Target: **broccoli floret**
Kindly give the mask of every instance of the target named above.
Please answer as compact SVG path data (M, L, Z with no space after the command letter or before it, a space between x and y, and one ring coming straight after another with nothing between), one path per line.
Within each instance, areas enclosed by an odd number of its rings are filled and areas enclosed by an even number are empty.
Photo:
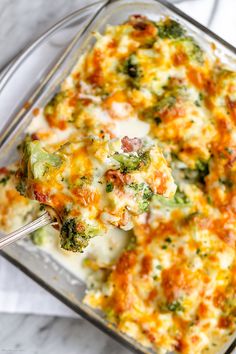
M147 184L143 183L138 184L136 183L132 183L128 186L131 188L135 191L135 196L136 196L140 212L142 212L142 213L147 211L149 207L150 201L151 200L154 193L153 193L151 189Z
M169 92L160 99L155 107L156 111L160 111L169 109L173 107L176 103L177 99L176 96L175 96L171 94L173 93Z
M147 200L150 200L152 198L153 194L153 193L150 187L147 185L142 184L143 186L143 191L142 189L143 194L143 198Z
M45 227L41 228L37 230L30 234L31 239L34 244L38 246L42 246L44 243L47 236L47 232Z
M83 223L79 220L75 218L71 218L64 221L64 222L61 229L61 247L69 251L78 252L82 253L84 248L88 246L89 240L93 237L98 235L100 231L96 228L84 222Z
M146 166L148 165L150 161L150 157L149 152L141 152L143 153L135 154L120 154L118 153L113 155L113 157L120 165L120 169L121 173L128 173L132 171L139 170L142 166Z
M129 251L134 250L136 248L137 244L137 239L135 235L133 233L130 238L127 247L126 245L126 250Z
M146 212L147 211L149 207L150 201L153 195L154 194L149 186L143 184L142 195L142 200L138 203L140 211L142 212Z
M195 162L195 168L193 169L189 168L185 168L181 170L184 178L194 184L198 183L200 184L205 184L205 178L209 173L209 161L205 161L199 160Z
M54 114L58 104L63 101L63 100L66 96L65 92L60 92L56 94L55 95L50 101L49 101L45 107L44 112L45 115L52 115Z
M156 24L156 25L158 29L158 34L160 38L165 39L165 38L177 40L173 43L180 44L178 43L182 44L184 48L186 53L190 59L191 60L197 61L199 63L203 63L204 59L204 52L196 42L193 37L189 36L186 35L186 32L184 28L177 22L171 19L168 19L163 22L160 22Z
M148 48L148 49L153 47L156 41L156 37L150 37L152 38L147 38L145 42L146 43L144 43L140 46L143 48Z
M231 179L222 177L222 178L219 179L219 182L229 189L233 187L234 184L232 180Z
M2 186L6 186L6 185L10 178L10 172L9 174L4 176L1 178L0 179L0 184L4 185Z
M108 193L112 192L114 188L114 184L112 182L108 182L106 185L106 192Z
M160 115L161 107L163 107L163 110L167 110L173 106L174 104L172 103L176 102L176 101L175 97L172 101L172 97L170 100L162 99L157 103L157 105L148 108L143 111L143 118L146 120L154 120L154 121L158 126L162 121L162 120L159 115Z
M186 194L177 187L176 193L175 194L174 199L177 204L188 204L189 202L189 200Z
M173 87L171 83L170 85L166 86L165 89L164 93L156 98L156 104L153 106L148 108L143 111L143 117L148 120L154 120L157 125L161 123L162 121L161 116L160 118L161 113L166 112L175 106L179 98L185 98L186 94L186 87L184 86L181 87L176 85L174 86Z
M201 180L201 178L198 170L197 169L185 168L181 170L183 173L183 178L189 181L190 183L195 184L200 182Z
M162 119L158 116L154 118L154 120L157 126L158 125L162 123Z
M172 303L168 303L166 306L169 311L173 312L177 312L184 311L184 309L182 305L179 301L175 300L177 301L173 301Z
M195 166L197 170L201 171L205 175L209 174L209 168L208 161L197 160Z
M167 19L167 20L163 22L157 23L158 33L159 37L163 39L167 38L171 39L175 39L184 37L186 32L182 26L177 22L171 19Z
M175 197L171 199L168 199L160 195L154 195L153 197L154 205L158 205L162 208L172 209L177 208L182 208L186 207L190 205L190 203L180 203L180 199L178 199L178 197L176 201Z
M142 213L148 211L149 205L150 203L148 202L150 201L144 198L143 200L138 203L139 208Z
M120 70L122 72L128 76L127 83L130 87L138 89L140 88L140 79L142 75L142 72L139 65L136 55L132 54L131 56L126 59Z
M179 41L183 46L187 55L188 55L189 59L197 62L201 65L204 61L204 53L202 49L201 48L192 37L187 37L185 38L184 38Z
M196 169L198 172L198 179L200 183L205 183L205 178L209 173L209 161L206 161L198 160L195 165Z
M204 160L200 159L196 160L194 168L190 168L186 166L186 164L181 161L176 154L172 153L171 155L172 159L171 166L172 171L174 171L174 177L177 181L184 180L191 184L197 184L200 188L204 187L205 183L205 178L209 173L209 167L210 159L208 160Z
M23 180L20 180L16 185L16 189L21 195L25 196L26 192L26 182L25 184Z
M59 168L62 162L61 157L55 154L49 153L42 148L40 142L38 141L32 141L30 142L26 142L24 149L23 162L28 164L29 167L32 174L35 179L39 179L42 178L48 169L50 167Z
M137 58L133 53L124 63L123 72L129 76L129 77L133 79L138 79L136 78L140 77L140 72Z

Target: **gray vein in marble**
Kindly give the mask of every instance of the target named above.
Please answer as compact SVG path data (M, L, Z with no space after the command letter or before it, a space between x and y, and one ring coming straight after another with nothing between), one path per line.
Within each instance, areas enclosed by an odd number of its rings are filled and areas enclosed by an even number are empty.
M24 47L38 37L59 20L81 7L88 5L94 2L93 0L60 0L54 1L36 0L29 2L29 0L0 0L0 51L1 55L0 60L0 69L4 66Z
M73 354L129 354L130 352L104 334L87 322L81 319L70 319L47 316L19 315L6 315L0 314L0 331L1 335L0 346L0 353L9 354L66 354L64 353Z
M197 1L199 0L173 0L174 5L175 4L178 4L186 2L190 2Z
M211 26L216 15L219 7L220 1L221 0L214 0L213 6L208 20L207 23L208 27L210 27Z

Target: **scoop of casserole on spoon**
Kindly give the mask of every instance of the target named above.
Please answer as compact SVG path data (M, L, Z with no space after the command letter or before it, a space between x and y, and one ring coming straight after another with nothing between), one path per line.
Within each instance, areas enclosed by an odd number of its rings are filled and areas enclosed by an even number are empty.
M52 152L47 151L38 141L25 140L21 148L21 160L20 167L17 172L17 179L21 192L25 197L36 200L44 206L47 211L36 220L16 231L0 239L0 248L47 224L59 224L60 234L61 247L69 251L80 252L88 245L90 238L106 233L109 228L116 227L126 230L131 230L136 216L147 212L153 195L158 194L168 198L174 195L176 188L168 165L155 141L145 138L127 138L117 139L100 138L96 136L90 136L71 141L61 146L59 150Z

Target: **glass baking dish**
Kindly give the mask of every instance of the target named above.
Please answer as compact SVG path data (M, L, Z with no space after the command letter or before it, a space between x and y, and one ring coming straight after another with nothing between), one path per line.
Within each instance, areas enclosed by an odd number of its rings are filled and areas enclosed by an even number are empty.
M164 0L148 0L144 1L122 0L115 1L99 1L74 13L58 23L24 51L2 75L0 83L0 146L1 150L0 161L0 166L6 165L15 158L16 146L25 134L25 130L32 118L32 110L36 107L43 107L57 90L59 85L72 69L79 56L91 46L94 42L91 32L96 31L102 32L107 24L116 25L126 20L128 16L135 14L143 14L156 21L162 15L173 17L180 21L202 45L204 49L211 53L213 42L218 49L214 52L224 61L235 67L236 62L235 57L236 52L235 48ZM102 314L86 306L82 301L86 287L84 283L58 263L50 255L24 241L6 248L1 255L11 262L72 309L102 330L136 353L151 353L152 351L142 346L116 329L116 327L106 321ZM228 354L233 353L236 347L236 338L234 334L230 341L221 349L220 354Z

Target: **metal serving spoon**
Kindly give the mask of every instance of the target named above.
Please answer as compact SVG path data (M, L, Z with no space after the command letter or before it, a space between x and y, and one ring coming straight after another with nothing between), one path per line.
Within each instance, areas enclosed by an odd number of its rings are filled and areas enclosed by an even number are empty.
M47 225L55 225L59 223L56 220L50 216L48 212L44 212L42 215L35 220L25 225L13 232L8 234L1 237L0 238L0 249L1 249L23 238L27 235L40 228Z

